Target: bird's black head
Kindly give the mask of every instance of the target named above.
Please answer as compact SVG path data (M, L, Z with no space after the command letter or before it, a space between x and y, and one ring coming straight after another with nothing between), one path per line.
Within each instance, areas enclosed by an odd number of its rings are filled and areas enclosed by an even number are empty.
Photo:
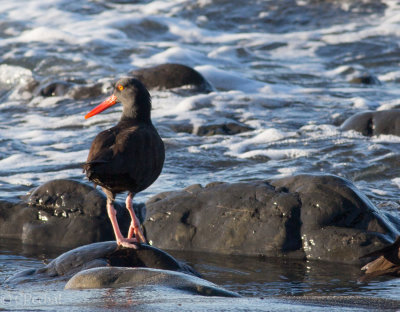
M151 98L149 93L145 86L138 80L134 78L121 78L115 85L114 93L102 103L90 111L85 117L85 119L89 118L105 110L119 102L121 102L123 106L123 112L121 120L128 119L132 119L140 121L150 121L151 109Z
M127 118L131 118L146 121L150 119L151 105L151 98L149 93L145 86L137 79L129 77L127 77L119 80L115 85L114 94L117 99L117 101L122 103L123 107L123 112L122 119Z

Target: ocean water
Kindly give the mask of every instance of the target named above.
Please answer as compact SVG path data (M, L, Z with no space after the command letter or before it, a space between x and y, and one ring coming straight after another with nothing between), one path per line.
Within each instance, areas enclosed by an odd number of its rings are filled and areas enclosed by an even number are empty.
M361 111L390 109L400 106L400 40L400 2L395 0L373 1L318 1L308 0L256 1L219 0L123 1L76 1L62 0L4 1L0 2L0 200L16 201L34 187L55 178L68 178L86 182L80 166L86 159L91 141L97 133L118 123L121 107L115 107L89 120L84 120L84 115L111 93L111 82L134 69L165 63L181 63L196 68L216 89L210 94L194 94L164 90L152 91L152 119L166 145L166 162L161 176L151 187L136 196L136 200L143 201L157 193L181 188L196 183L206 184L215 181L231 182L275 178L302 173L328 173L348 178L370 198L375 205L398 216L400 205L400 138L392 135L365 137L354 131L341 131L338 126L348 117ZM101 85L102 96L76 100L70 95L43 97L30 87L35 80L42 86L54 82L71 82L83 86ZM219 284L255 297L274 295L268 281L256 280L255 292L243 290L250 282L234 282L221 270L216 273ZM194 133L202 125L238 122L253 130L234 135L199 136ZM379 297L397 297L397 283L374 283L368 294ZM11 251L4 246L2 257L6 262L18 257L20 266L27 267L41 263L37 255L25 259L18 250ZM369 85L351 83L352 78L371 74L382 83ZM269 282L292 289L295 294L297 288L283 278ZM2 278L10 275L18 269L14 264L11 269L2 265ZM197 264L208 273L206 256ZM179 132L185 125L193 125L193 133ZM321 280L309 278L309 285L321 285ZM351 287L344 286L344 294L354 294ZM246 270L237 269L238 274L248 274ZM326 274L325 282L329 284L331 275ZM346 280L339 278L339 285Z

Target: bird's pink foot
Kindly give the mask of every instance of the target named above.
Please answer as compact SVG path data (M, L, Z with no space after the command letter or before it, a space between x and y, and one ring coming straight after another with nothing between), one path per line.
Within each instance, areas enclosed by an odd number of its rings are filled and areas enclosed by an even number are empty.
M139 249L139 246L131 239L123 238L119 238L121 239L117 239L117 243L119 247L120 246L127 248Z
M107 203L107 210L114 232L118 246L120 246L128 248L138 249L139 248L137 244L133 244L138 242L137 238L126 238L122 236L116 217L116 211L113 206L113 200L110 198L108 198Z
M140 227L140 223L135 213L132 205L133 195L132 193L129 193L126 199L126 207L128 210L130 214L131 218L131 222L127 238L131 239L134 235L137 242L140 243L144 243L146 244L147 242L142 231Z
M129 240L134 234L134 239L139 243L144 243L146 244L147 242L142 231L141 230L140 225L137 225L132 222L129 229L128 236ZM139 223L138 221L137 223ZM135 217L136 219L136 216Z

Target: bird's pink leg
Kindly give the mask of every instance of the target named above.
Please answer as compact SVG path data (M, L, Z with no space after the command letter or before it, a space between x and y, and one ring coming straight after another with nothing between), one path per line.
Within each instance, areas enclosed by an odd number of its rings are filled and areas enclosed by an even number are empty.
M108 198L107 201L107 212L111 222L115 235L118 246L119 245L124 247L137 249L138 247L134 244L130 243L132 242L131 238L130 240L122 236L117 220L116 215L116 211L113 205L113 204L112 200Z
M127 238L128 240L132 239L133 233L135 236L135 238L138 243L147 243L143 233L142 232L140 227L140 223L133 209L132 203L133 197L132 193L130 191L126 199L126 207L128 210L130 214L131 218L131 224L129 229Z

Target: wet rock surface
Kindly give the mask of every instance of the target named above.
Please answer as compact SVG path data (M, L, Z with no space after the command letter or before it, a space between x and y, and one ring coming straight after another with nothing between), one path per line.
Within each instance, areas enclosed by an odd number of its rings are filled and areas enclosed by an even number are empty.
M362 74L364 75L359 75L352 78L351 78L349 82L352 83L356 84L373 85L381 85L381 83L379 79L375 76L370 74Z
M39 81L33 79L30 83L19 91L21 93L26 92L34 96L40 96L45 98L57 96L60 97L64 96L69 97L75 100L81 100L98 97L104 95L106 90L110 89L111 91L112 87L111 82L103 82L91 83L87 81L83 80L70 79L62 80L55 80L47 81L49 80Z
M234 121L225 123L217 124L208 124L202 125L198 127L195 127L191 124L179 124L171 125L171 128L176 132L181 132L190 133L201 136L224 135L233 135L253 130L253 128L241 123Z
M95 84L77 85L74 86L69 90L68 95L72 97L73 99L78 100L93 98L95 98L103 95L104 93L105 86L101 83L93 83Z
M223 289L212 283L200 278L177 272L147 268L132 268L110 267L104 267L85 270L80 272L72 277L65 286L66 289L86 289L112 287L112 288L121 287L133 287L153 285L159 287L168 287L177 290L184 291L188 293L207 296L240 297L236 293Z
M101 191L85 184L70 180L59 179L47 182L34 190L23 202L16 204L5 202L0 202L0 237L19 239L24 243L35 245L51 245L61 247L74 247L95 242L115 239L111 225L106 212L106 197ZM122 203L116 203L117 216L122 231L127 231L130 220L129 214ZM144 205L133 205L140 220L144 220L145 210Z
M180 64L167 63L151 67L135 69L128 74L134 76L143 82L149 90L154 89L159 90L184 88L193 93L208 93L214 90L213 86L196 70L188 66ZM99 97L105 94L108 89L112 90L112 81L94 82L90 82L83 80L68 79L62 80L40 81L33 79L30 83L19 91L21 93L26 92L32 96L50 97L57 96L66 96L76 100L81 100Z
M151 198L146 204L135 205L136 213L143 224L146 237L154 245L163 249L257 256L282 256L298 259L311 259L350 263L360 263L359 257L392 243L399 233L400 221L392 215L380 211L348 180L332 175L299 175L275 180L234 183L215 182L205 186L193 185L179 191L161 193ZM26 244L65 247L74 247L90 243L115 239L111 224L106 213L106 199L103 193L85 184L70 180L53 180L33 190L24 203L0 203L0 237L18 239ZM130 217L123 204L116 203L117 215L123 234L129 229Z
M394 240L398 232L399 225L396 219L379 211L350 181L331 175L318 176L310 175L301 175L287 178L268 181L259 181L244 183L213 183L206 186L194 185L180 191L162 193L155 196L146 203L147 215L144 225L148 239L158 247L173 250L204 251L227 254L278 256L305 259L314 259L350 263L359 263L360 256L377 249Z
M164 251L148 245L138 245L138 249L118 247L115 241L108 241L82 246L64 253L42 268L25 270L16 274L5 282L10 285L26 285L26 283L44 283L52 281L68 281L64 289L84 289L103 288L136 287L148 286L165 287L171 290L177 290L192 294L208 296L239 297L236 293L225 290L212 283L200 278L200 274L188 265L177 260Z
M118 247L115 241L101 242L95 243L79 247L62 254L43 267L38 269L31 269L20 272L10 278L7 283L38 282L56 278L64 280L70 278L77 273L91 268L108 267L136 267L153 268L163 270L168 270L181 272L195 276L201 275L185 263L179 262L167 253L157 248L147 245L139 245L138 249Z
M352 263L358 263L361 256L369 251L393 241L399 232L400 226L398 219L377 209L367 197L348 180L332 175L300 175L270 181L273 186L298 194L301 204L300 218L302 223L301 228L302 247L308 259L313 259Z
M356 114L347 119L341 126L341 130L354 130L360 132L366 136L370 136L384 134L389 134L396 135L400 136L400 109L393 109L389 110L376 111L372 112L372 111L363 112Z
M188 66L180 64L167 63L151 67L133 70L130 74L141 80L148 89L170 89L184 87L188 87L192 89L192 91L206 93L210 92L214 89L209 82L198 72L192 68Z
M62 96L66 94L71 87L72 85L71 83L63 81L54 81L37 87L35 91L35 95L37 96L39 95L45 97L58 96Z

